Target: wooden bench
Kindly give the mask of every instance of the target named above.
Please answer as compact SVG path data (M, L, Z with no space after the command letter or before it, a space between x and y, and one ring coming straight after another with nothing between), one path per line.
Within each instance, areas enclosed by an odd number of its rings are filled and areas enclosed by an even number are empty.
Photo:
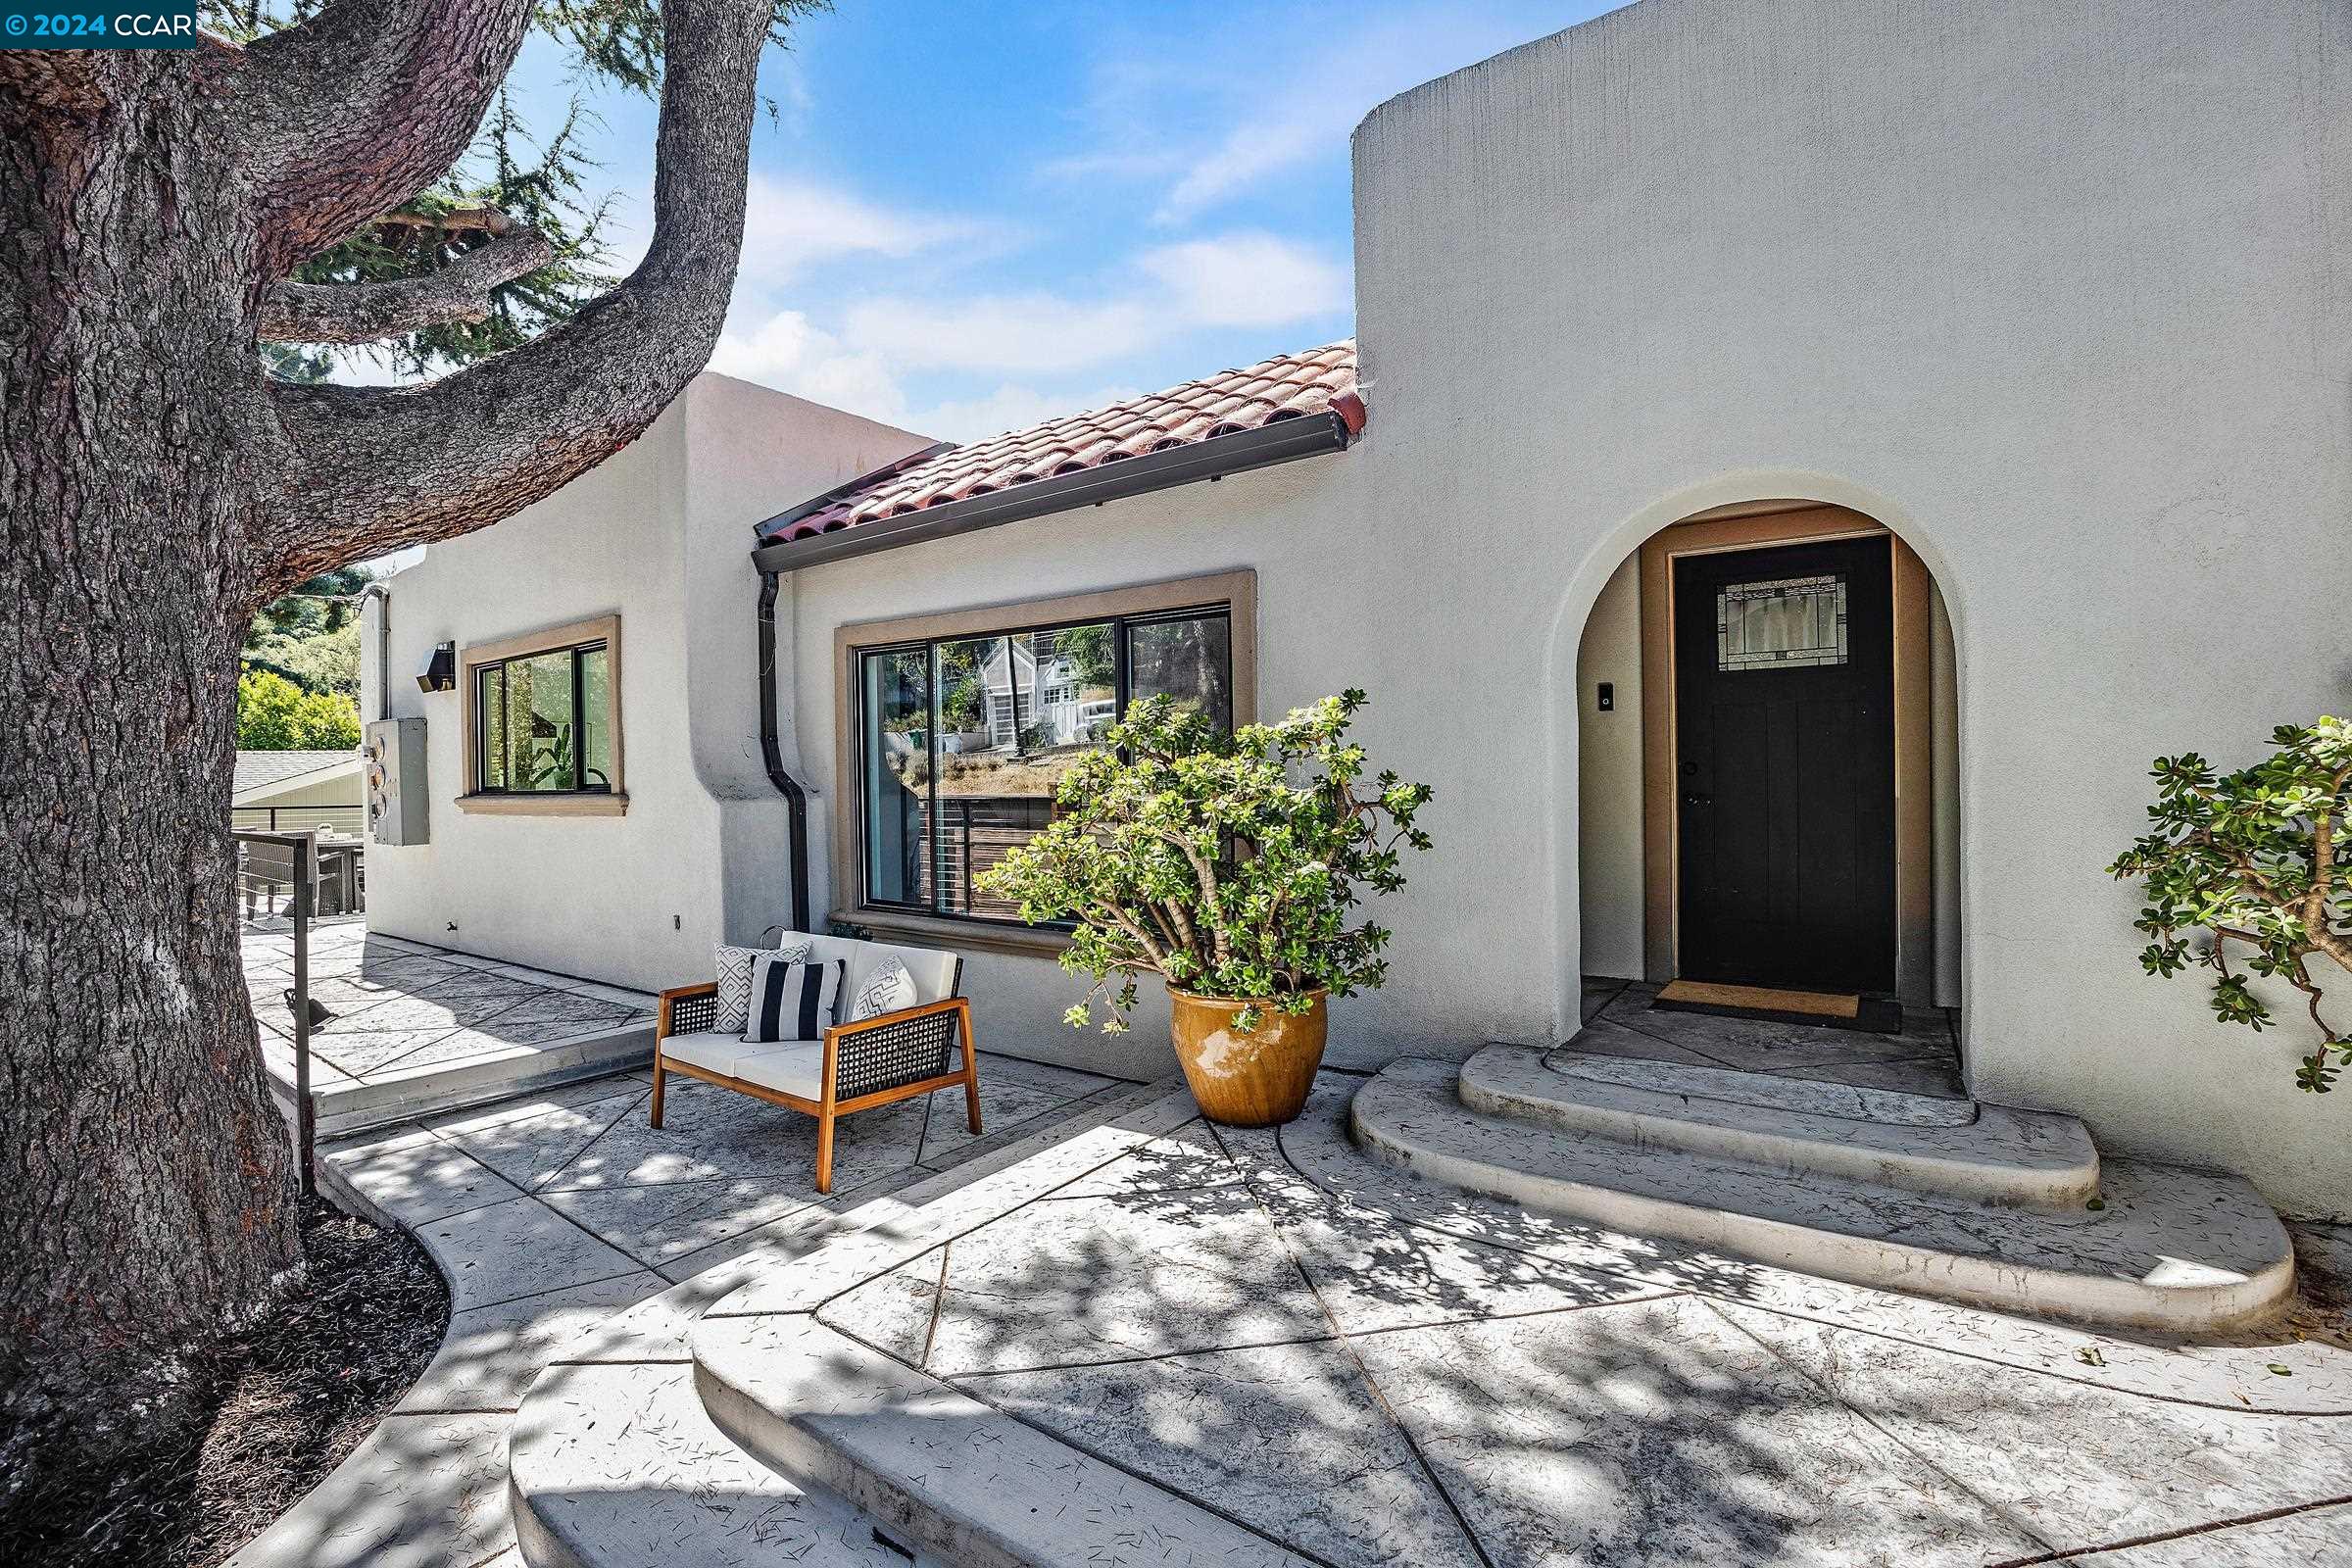
M843 1012L885 957L906 964L920 1000L914 1006L826 1028L817 1041L756 1043L713 1030L717 1004L715 981L664 991L660 997L650 1122L656 1129L663 1125L665 1076L680 1073L818 1118L815 1190L830 1193L836 1118L962 1085L970 1132L982 1132L975 1048L968 1002L959 995L961 958L952 954L827 936L786 935L779 946L809 945L811 959L847 962L840 993Z

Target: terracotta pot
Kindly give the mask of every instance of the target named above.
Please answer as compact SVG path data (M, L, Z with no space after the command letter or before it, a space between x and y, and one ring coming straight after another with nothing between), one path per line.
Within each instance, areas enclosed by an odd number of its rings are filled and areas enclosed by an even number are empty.
M1259 1002L1264 1014L1256 1029L1245 1034L1233 1029L1234 1016L1250 1004L1244 1000L1200 997L1170 989L1173 1045L1192 1092L1208 1120L1235 1127L1260 1127L1290 1122L1303 1109L1325 1048L1327 1032L1326 992L1317 989L1309 1012L1297 1015L1281 1012L1268 1002Z

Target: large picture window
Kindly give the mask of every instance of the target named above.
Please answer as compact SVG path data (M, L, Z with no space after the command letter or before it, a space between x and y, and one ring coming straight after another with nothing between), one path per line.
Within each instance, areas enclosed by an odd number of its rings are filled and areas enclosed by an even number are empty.
M1004 611L1001 630L956 616L922 636L853 644L846 649L856 779L854 836L863 910L1018 924L1017 910L975 885L980 875L1054 820L1055 786L1079 758L1105 744L1105 732L1133 702L1163 694L1229 729L1236 721L1236 608L1230 601L1154 606L1187 585L1156 592L1090 597L1071 609L1115 605L1112 612L1022 624L1024 613L1052 612L1045 604Z
M465 659L467 739L467 791L460 803L472 809L617 811L621 804L616 688L617 619L611 617L467 649Z

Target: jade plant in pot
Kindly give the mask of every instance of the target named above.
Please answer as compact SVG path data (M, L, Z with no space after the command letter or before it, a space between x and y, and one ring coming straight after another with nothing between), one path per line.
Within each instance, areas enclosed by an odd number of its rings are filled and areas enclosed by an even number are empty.
M1075 921L1062 967L1093 982L1066 1020L1084 1028L1103 1006L1105 1031L1124 1031L1144 975L1162 977L1170 994L1173 1042L1192 1092L1211 1120L1244 1127L1288 1122L1302 1108L1326 1044L1327 1001L1382 985L1388 931L1358 913L1363 899L1402 888L1401 854L1431 847L1415 818L1432 792L1385 770L1367 780L1367 755L1347 733L1365 697L1353 689L1269 722L1223 733L1207 718L1158 696L1140 703L1107 734L1108 747L1081 758L1056 784L1056 819L980 877L982 888L1016 902L1026 922Z

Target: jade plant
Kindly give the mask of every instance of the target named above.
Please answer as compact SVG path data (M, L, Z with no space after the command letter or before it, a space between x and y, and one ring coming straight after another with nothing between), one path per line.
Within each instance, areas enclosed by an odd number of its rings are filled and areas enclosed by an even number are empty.
M1222 732L1205 716L1159 696L1141 702L1057 781L1055 820L981 876L982 889L1015 901L1023 920L1077 922L1061 965L1093 983L1065 1020L1083 1028L1102 1003L1106 1032L1124 1031L1143 975L1156 974L1178 991L1250 1004L1236 1013L1235 1028L1252 1032L1270 1007L1295 1016L1311 1011L1318 991L1343 997L1383 984L1388 931L1356 913L1364 895L1392 894L1403 886L1402 852L1428 850L1432 840L1415 822L1432 790L1385 770L1366 782L1367 753L1347 734L1366 696L1354 689L1293 711L1281 721Z
M2352 721L2327 716L2310 726L2282 725L2274 732L2272 757L2225 775L2194 752L2156 760L2157 802L2148 808L2153 827L2108 867L2116 877L2141 879L2148 902L2134 925L2152 939L2139 958L2147 973L2168 978L2193 964L2214 970L2210 1004L2219 1019L2260 1031L2278 1021L2248 982L2254 976L2276 978L2300 993L2319 1041L2295 1073L2299 1088L2326 1094L2352 1057L2352 1042L2324 1015L2325 977L2352 976ZM2331 959L2332 969L2314 974L2313 957ZM2234 943L2243 963L2230 959Z

